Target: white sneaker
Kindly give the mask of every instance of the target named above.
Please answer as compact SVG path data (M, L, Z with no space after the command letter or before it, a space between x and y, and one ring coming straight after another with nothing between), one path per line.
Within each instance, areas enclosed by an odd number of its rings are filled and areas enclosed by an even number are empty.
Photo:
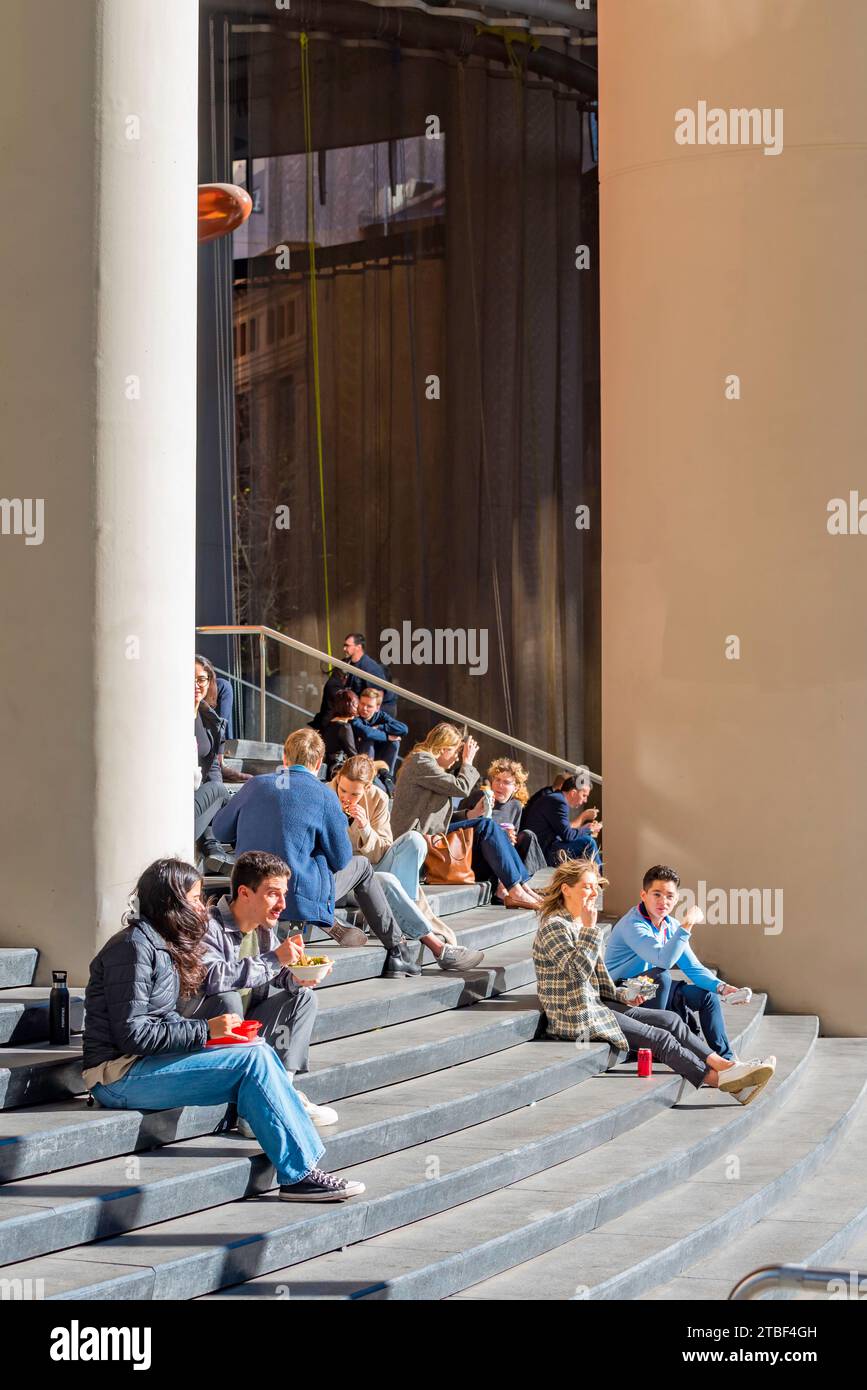
M437 963L443 971L461 971L475 968L480 965L484 957L484 952L460 946L445 945Z
M296 1093L309 1117L316 1126L322 1128L331 1126L337 1123L339 1118L338 1113L331 1107L317 1105L309 1100L305 1094L296 1089Z
M740 1104L747 1105L751 1103L775 1073L776 1060L773 1056L744 1063L740 1063L720 1073L719 1089L733 1095Z
M236 1130L241 1136L247 1139L255 1140L256 1136L253 1130L245 1119L238 1117L236 1124Z

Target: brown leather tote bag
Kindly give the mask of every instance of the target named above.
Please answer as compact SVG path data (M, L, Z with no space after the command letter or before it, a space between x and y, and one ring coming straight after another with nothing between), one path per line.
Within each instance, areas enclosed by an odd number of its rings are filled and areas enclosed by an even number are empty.
M471 884L475 882L472 866L473 829L466 827L451 831L425 835L428 846L428 851L425 862L425 876L428 884L444 885L449 884Z

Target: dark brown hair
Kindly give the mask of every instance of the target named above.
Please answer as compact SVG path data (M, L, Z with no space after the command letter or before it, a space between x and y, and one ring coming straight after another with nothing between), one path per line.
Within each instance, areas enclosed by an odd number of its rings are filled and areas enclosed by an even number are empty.
M196 993L207 971L199 949L207 927L204 911L197 911L187 900L186 895L203 877L191 864L178 859L161 859L152 863L140 876L135 890L138 901L138 911L130 916L130 926L137 920L146 921L164 940L180 979L180 997L186 998Z
M209 678L209 683L205 694L203 698L204 702L212 708L216 709L218 695L215 670L209 659L197 654L195 657L195 664L203 667Z
M352 690L344 689L337 692L332 700L329 712L329 717L346 718L354 718L358 711L358 698Z
M237 898L240 887L245 886L256 892L263 881L270 877L284 877L288 880L291 876L291 868L278 856L264 851L247 851L238 856L231 874L230 898L233 902Z

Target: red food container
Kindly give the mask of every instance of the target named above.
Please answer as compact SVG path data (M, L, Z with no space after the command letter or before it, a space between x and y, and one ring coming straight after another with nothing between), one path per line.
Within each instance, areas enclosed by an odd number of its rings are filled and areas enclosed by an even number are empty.
M637 1056L637 1073L639 1077L648 1077L652 1075L652 1054L650 1049L646 1048L639 1048Z
M255 1037L259 1032L262 1026L261 1020L246 1020L239 1024L234 1031L238 1034L249 1039Z

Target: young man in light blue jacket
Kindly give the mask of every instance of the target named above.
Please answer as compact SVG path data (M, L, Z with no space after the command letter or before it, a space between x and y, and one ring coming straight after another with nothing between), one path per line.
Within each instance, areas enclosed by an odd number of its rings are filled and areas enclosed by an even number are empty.
M725 1059L735 1059L723 1020L722 1000L738 988L724 982L702 964L689 943L695 919L691 909L680 922L671 916L677 900L680 878L671 867L656 864L645 873L639 903L622 917L613 927L606 946L605 963L615 985L642 973L651 975L658 983L657 993L643 1004L646 1009L672 1010L682 1016L686 1008L698 1013L704 1038L716 1053ZM676 966L687 978L688 983L674 981L669 971Z

